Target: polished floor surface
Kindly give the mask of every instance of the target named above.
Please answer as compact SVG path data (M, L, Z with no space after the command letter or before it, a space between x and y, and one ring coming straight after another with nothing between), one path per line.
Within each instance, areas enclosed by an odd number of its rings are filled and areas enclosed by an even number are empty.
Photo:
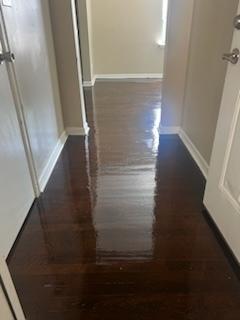
M89 138L69 137L45 191L35 203L23 230L9 258L9 266L28 320L164 320L173 319L190 320L240 320L240 287L239 274L233 267L203 210L202 202L205 180L177 135L159 137L158 130L160 118L161 84L157 81L133 82L97 82L93 90L86 90L88 119L91 129Z

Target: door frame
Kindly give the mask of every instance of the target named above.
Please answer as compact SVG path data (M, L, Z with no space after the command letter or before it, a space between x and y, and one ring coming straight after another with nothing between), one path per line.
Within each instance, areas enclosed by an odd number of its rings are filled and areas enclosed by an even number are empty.
M82 66L82 62L80 50L80 37L78 23L77 13L76 0L70 0L71 2L72 19L72 23L74 35L75 52L76 56L77 66L78 81L80 94L81 104L81 112L84 131L85 135L88 135L88 133L90 129L87 122L87 117L86 113L85 100L83 88Z
M1 285L8 304L9 308L12 313L15 320L26 320L23 310L21 305L15 288L8 268L5 260L1 257L0 258L0 285Z
M14 63L6 63L7 73L8 71L9 80L15 108L20 129L23 142L28 164L30 174L34 191L35 197L39 197L41 193L36 169L32 151L28 132L25 118L22 100L20 91L16 75L15 67ZM2 46L3 52L11 51L5 22L2 7L2 3L0 3L0 39Z

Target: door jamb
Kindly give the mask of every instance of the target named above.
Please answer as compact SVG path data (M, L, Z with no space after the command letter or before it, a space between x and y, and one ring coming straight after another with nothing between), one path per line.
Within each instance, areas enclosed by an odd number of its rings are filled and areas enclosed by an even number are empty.
M9 307L13 315L14 319L19 320L26 320L23 310L21 305L15 288L6 262L1 256L0 258L0 281L7 301L9 305Z
M39 197L41 193L35 164L32 150L25 118L22 100L15 69L14 63L6 63L7 70L12 93L14 101L15 108L17 115L19 125L23 142L28 164L30 174L34 191L35 197ZM3 13L1 3L0 5L0 39L2 44L2 48L4 52L11 51L8 38L6 26Z
M89 130L86 113L85 102L84 94L83 89L82 68L81 56L80 51L80 43L78 25L77 19L77 15L76 0L71 0L72 21L74 35L75 49L75 50L77 65L78 78L80 94L81 104L81 110L83 126L85 135L87 135Z

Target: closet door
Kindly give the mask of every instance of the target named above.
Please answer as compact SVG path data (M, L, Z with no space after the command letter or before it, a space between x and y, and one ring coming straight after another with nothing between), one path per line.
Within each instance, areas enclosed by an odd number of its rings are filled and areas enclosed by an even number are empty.
M14 242L30 208L34 199L34 192L27 159L17 116L13 94L10 83L7 67L8 62L4 61L0 66L0 256L6 258ZM1 36L1 28L0 31L0 53L2 53Z

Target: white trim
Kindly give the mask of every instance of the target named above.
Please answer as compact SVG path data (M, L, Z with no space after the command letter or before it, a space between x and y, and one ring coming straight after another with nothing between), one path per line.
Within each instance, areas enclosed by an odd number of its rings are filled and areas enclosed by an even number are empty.
M2 0L2 6L11 7L12 7L12 0Z
M0 275L1 277L9 299L17 320L26 320L22 307L17 294L16 290L9 271L7 264L4 258L0 256Z
M64 146L67 139L67 135L65 131L64 131L60 137L46 164L39 178L39 183L41 192L43 192L50 177L58 159L61 152Z
M80 96L80 101L81 107L80 105L82 117L82 124L84 128L85 134L86 134L88 126L87 121L85 103L83 87L82 72L82 65L80 52L79 33L77 19L76 3L75 0L69 0L71 1L72 19L72 24L74 33L75 49L77 65L78 81Z
M96 80L96 76L95 75L91 81L83 81L83 87L93 87L95 84Z
M207 179L208 176L209 166L206 161L202 156L199 151L186 133L183 129L180 129L179 134L179 136L186 147L194 160L200 169L205 178Z
M39 178L39 184L41 192L43 192L51 175L54 168L63 148L69 135L75 135L84 136L88 135L89 129L88 125L84 128L80 127L69 127L65 129L67 130L63 132L59 139L46 164Z
M160 135L166 135L171 134L169 135L175 134L179 134L180 130L180 127L169 127L160 125L160 127L159 131Z
M95 79L99 80L104 79L110 79L114 80L123 79L163 79L163 75L162 73L158 74L157 73L155 74L101 74L95 75Z
M220 180L220 187L223 187L227 171L229 160L231 153L233 143L236 131L236 129L238 122L240 111L240 91L238 94L237 100L235 104L235 110L234 108L233 118L231 123L230 130L228 138L227 143L225 154L224 156L223 167Z
M84 128L80 127L68 127L66 128L66 132L68 136L70 135L79 136L77 135L81 136L85 136L88 135L89 129L89 127L88 126Z
M96 80L115 80L134 79L157 79L161 80L163 79L163 75L162 73L160 74L101 74L95 75L91 81L83 81L83 87L93 87L95 84Z

